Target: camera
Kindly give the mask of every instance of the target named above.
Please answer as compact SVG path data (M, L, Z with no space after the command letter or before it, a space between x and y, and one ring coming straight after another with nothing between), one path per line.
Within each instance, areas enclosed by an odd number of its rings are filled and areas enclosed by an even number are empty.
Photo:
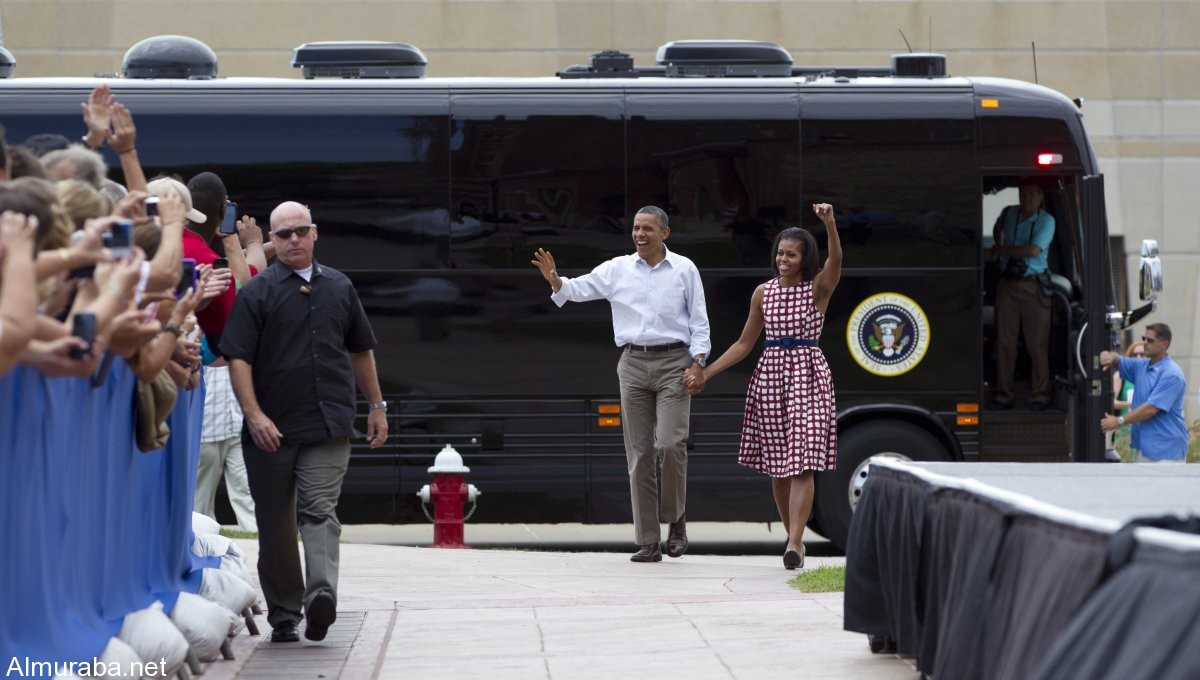
M133 221L126 219L120 219L114 223L110 232L104 233L103 238L105 247L109 248L114 258L121 258L127 256L131 251L133 243L132 235L133 229Z
M229 201L226 205L226 209L223 221L220 227L220 233L223 235L231 235L237 233L237 213L238 207L235 202Z
M94 314L90 312L77 312L73 319L73 326L72 335L80 338L85 341L87 345L85 349L73 347L69 350L69 355L72 359L81 360L85 358L91 351L95 339L96 327L96 318Z
M1025 277L1027 269L1027 264L1024 258L1010 257L1007 264L1001 273L1001 277L1007 279L1021 279Z
M155 196L151 196L146 198L144 202L144 212L146 217L155 217L159 215L158 210L159 198Z
M175 290L175 298L181 298L187 294L188 290L196 288L198 284L198 275L196 267L196 260L191 258L183 258L182 263L182 271L180 279Z

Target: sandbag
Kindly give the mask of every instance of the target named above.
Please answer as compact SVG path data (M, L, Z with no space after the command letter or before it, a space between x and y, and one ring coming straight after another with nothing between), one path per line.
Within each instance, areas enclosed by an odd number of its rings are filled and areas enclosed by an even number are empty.
M100 655L93 663L101 664L109 677L114 674L106 672L113 669L113 663L120 671L118 677L129 678L143 677L140 673L135 675L135 669L146 669L145 662L132 647L117 637L112 637Z
M231 574L250 584L250 579L244 564L244 556L231 538L213 534L197 534L193 546L193 552L197 555L203 557L219 557L221 561L220 566L221 570Z
M196 535L207 534L219 534L220 529L220 525L216 520L201 513L192 512L192 527L193 531Z
M117 637L129 645L141 658L150 662L158 662L161 674L167 676L174 675L177 670L185 661L188 648L188 641L171 622L164 612L162 602L155 602L149 607L126 615L125 619Z
M220 648L226 637L236 633L241 620L225 607L194 594L182 592L169 618L184 636L199 659L203 661L216 660L221 654Z
M232 612L239 614L247 608L254 604L257 596L253 588L246 581L220 569L205 568L202 574L202 582L199 594L206 599L215 602L224 606Z

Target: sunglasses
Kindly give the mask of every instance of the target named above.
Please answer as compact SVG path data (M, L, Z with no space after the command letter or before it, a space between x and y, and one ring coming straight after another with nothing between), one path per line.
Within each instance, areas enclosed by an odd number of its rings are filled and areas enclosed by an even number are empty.
M1149 337L1145 336L1142 336L1141 339L1144 342L1149 343L1153 343L1158 341L1158 338Z
M315 228L315 225L305 225L292 228L279 229L271 232L271 235L285 241L290 240L293 234L302 238L308 235L311 230Z

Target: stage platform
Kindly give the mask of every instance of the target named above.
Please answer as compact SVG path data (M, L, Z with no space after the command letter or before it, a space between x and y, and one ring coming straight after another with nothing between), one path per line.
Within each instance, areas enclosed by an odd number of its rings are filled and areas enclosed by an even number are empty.
M885 461L872 466L852 523L847 550L845 628L868 635L873 647L914 657L923 675L937 679L1200 678L1200 510L1200 465L1158 464L938 464ZM1171 526L1170 530L1139 525Z

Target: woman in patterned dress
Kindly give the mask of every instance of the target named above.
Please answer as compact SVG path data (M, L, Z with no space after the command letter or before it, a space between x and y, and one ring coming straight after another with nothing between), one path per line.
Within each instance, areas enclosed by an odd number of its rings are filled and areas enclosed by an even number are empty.
M803 533L811 511L814 492L813 471L834 469L836 465L836 413L834 387L827 362L817 344L830 298L841 277L842 251L831 204L813 204L813 210L825 226L829 253L823 267L818 269L818 248L814 237L801 227L782 230L773 249L776 277L758 286L752 296L748 317L740 338L704 370L704 383L748 355L765 327L766 343L748 387L738 463L771 476L773 496L788 538L783 560L787 570L804 566ZM696 390L694 382L688 384L689 390Z

